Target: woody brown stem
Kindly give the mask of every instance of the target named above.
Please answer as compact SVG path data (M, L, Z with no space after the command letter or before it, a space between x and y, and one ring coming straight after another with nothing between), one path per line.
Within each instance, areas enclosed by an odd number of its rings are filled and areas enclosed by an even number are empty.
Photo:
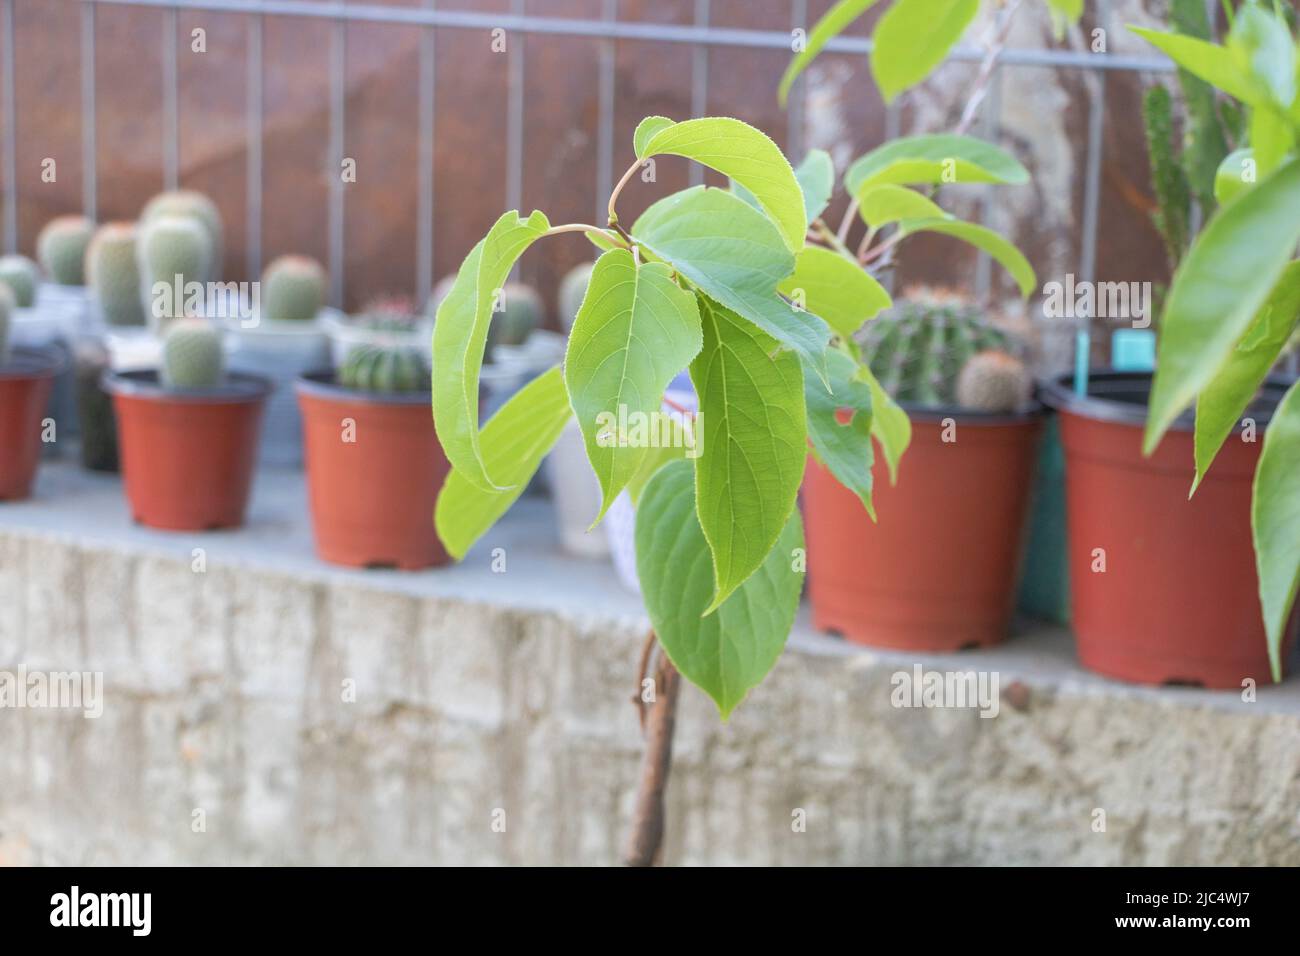
M644 725L645 742L633 820L624 855L624 863L629 866L649 867L659 861L665 827L664 799L671 765L672 745L680 680L678 673L665 654L659 648L655 673L655 700L650 706Z

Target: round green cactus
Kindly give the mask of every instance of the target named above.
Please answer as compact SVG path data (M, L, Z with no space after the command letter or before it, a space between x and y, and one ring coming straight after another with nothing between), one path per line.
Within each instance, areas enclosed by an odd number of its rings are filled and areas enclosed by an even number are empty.
M398 346L392 347L362 346L351 351L338 371L338 381L343 387L366 391L394 393L428 391L430 384L428 369L420 353L413 348Z
M270 320L307 321L313 320L324 304L326 295L327 274L319 262L311 258L299 255L284 255L273 260L264 270L261 280L261 314Z
M922 289L912 290L888 311L864 326L858 337L865 358L883 388L898 400L923 405L947 405L956 402L956 382L962 369L973 355L984 349L1012 350L1013 341L1009 335L991 324L984 313L959 294Z
M39 283L39 271L35 262L23 255L7 255L0 258L0 283L4 283L12 292L17 308L29 308L34 304Z
M85 216L65 215L50 220L41 230L37 239L37 256L42 268L52 281L59 284L79 286L85 284L85 262L87 249L95 231L95 224Z
M139 235L137 254L142 294L151 317L164 321L180 318L185 314L186 286L192 282L205 282L211 267L212 247L208 233L196 219L182 216L160 216L142 224Z
M220 331L209 321L196 318L183 318L170 323L164 336L160 379L168 388L209 388L220 384L224 373L224 356Z
M1021 360L1003 351L991 349L974 354L961 369L956 385L956 398L959 405L973 410L996 413L1012 412L1022 408L1029 402L1032 386L1032 378Z
M95 233L86 252L86 276L89 286L93 289L108 325L117 327L143 325L146 319L140 293L140 277L136 256L138 233L135 224L127 222L113 222L101 226Z
M541 298L533 288L520 283L508 283L501 290L493 305L493 313L489 330L489 341L494 345L518 346L524 344L531 333L541 322L543 311Z
M223 225L219 211L211 199L202 193L192 190L172 190L155 195L145 206L140 217L142 226L164 216L177 216L193 219L200 223L208 236L210 247L208 270L203 276L196 277L199 281L218 280L222 274L223 242Z
M12 310L15 306L12 294L7 286L0 284L0 366L8 359L9 336Z
M592 271L594 267L594 262L586 262L576 266L563 277L558 292L559 321L566 331L571 330L585 295Z

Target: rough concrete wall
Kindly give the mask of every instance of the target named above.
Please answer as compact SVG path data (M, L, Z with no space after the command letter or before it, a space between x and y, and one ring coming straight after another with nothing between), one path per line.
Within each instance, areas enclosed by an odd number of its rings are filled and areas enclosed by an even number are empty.
M641 747L629 699L641 625L585 613L531 612L449 597L423 597L366 584L364 575L304 575L213 564L197 575L185 559L87 544L0 528L0 669L102 669L106 683L105 713L97 721L54 710L0 711L0 863L608 863L617 860ZM687 864L867 863L1300 864L1300 695L1285 687L1250 705L1203 692L1134 690L1078 674L1060 635L1024 640L962 664L1000 670L1004 695L1000 715L986 720L969 710L897 710L890 705L891 675L911 662L804 635L727 726L700 694L686 689L670 792L666 861ZM1092 831L1095 808L1107 811L1106 833ZM192 833L193 810L204 810L207 832ZM795 809L807 811L806 833L791 829ZM497 808L505 811L505 833L492 830ZM341 700L348 680L355 682L355 703Z

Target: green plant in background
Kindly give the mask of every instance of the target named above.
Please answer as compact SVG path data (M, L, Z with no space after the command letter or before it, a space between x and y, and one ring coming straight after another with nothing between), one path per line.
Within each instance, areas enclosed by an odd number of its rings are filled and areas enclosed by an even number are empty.
M12 316L12 312L15 306L13 297L7 286L0 284L0 365L7 361L9 354L9 339Z
M985 349L970 357L963 366L956 383L955 394L958 405L975 410L990 413L1012 412L1022 408L1030 401L1034 381L1023 361L1006 351L998 349Z
M586 292L595 263L585 262L574 267L565 274L560 283L557 296L559 321L562 328L566 333L572 329Z
M166 387L181 389L212 388L220 384L224 374L224 355L220 330L207 320L196 318L179 318L169 323L163 338L160 380Z
M205 282L210 272L213 252L209 234L197 218L175 215L159 215L140 226L137 254L142 296L152 318L165 322L185 316L186 286L192 282ZM160 295L159 283L169 291Z
M398 294L386 294L369 299L352 320L357 326L375 331L406 332L414 330L418 325L421 318L411 297Z
M136 253L138 230L133 222L112 222L99 227L92 238L86 254L86 276L88 284L92 287L107 323L115 327L139 326L145 323L144 305L141 298L141 285Z
M20 308L29 308L34 304L40 280L38 267L32 260L22 255L13 254L0 257L0 282L7 286L13 296L16 306Z
M65 285L78 286L85 284L85 264L86 252L95 230L95 224L85 216L68 215L52 218L41 230L37 239L37 256L41 266L53 282Z
M428 368L417 350L404 346L360 346L350 351L337 373L338 383L345 387L364 391L393 393L428 391Z
M489 350L496 345L517 346L524 344L533 331L541 324L544 311L541 298L534 289L521 283L508 283L503 286L494 306L494 315L489 328Z
M1297 95L1297 46L1282 10L1251 2L1233 12L1226 42L1221 45L1193 36L1132 28L1187 71L1243 105L1249 147L1225 158L1215 178L1219 208L1188 248L1166 298L1145 440L1148 455L1184 409L1196 403L1194 492L1226 438L1237 427L1297 326L1300 309L1300 261L1295 255L1300 236L1300 158L1295 151L1300 134L1300 99ZM1292 384L1267 427L1254 483L1252 522L1262 606L1275 680L1281 677L1281 645L1300 580L1300 387Z
M311 321L325 304L327 275L320 263L309 257L298 255L284 255L273 260L263 271L260 288L262 316L275 321Z
M208 236L210 248L208 268L204 275L194 277L199 281L218 280L222 274L223 246L223 223L218 209L213 201L203 193L193 190L172 190L155 195L145 206L140 215L141 226L146 225L158 218L176 216L192 219L200 224Z

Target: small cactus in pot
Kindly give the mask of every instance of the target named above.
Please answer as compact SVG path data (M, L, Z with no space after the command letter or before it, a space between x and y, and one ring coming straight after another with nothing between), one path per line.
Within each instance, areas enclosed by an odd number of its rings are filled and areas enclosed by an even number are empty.
M351 352L337 374L338 384L346 388L369 392L400 393L428 391L430 386L429 371L420 353L412 348L401 346L359 346Z
M1033 385L1032 378L1023 361L1001 350L989 349L977 353L968 359L959 374L955 389L956 402L964 408L991 413L1011 413L1023 408L1029 403Z
M95 231L95 224L85 216L65 215L49 220L40 232L37 241L37 256L41 266L52 281L61 285L80 286L86 283L85 263L87 250Z
M207 235L210 250L204 275L193 277L199 281L218 280L222 273L223 225L219 211L211 199L202 193L194 190L172 190L155 195L143 209L140 218L142 227L161 217L178 217L190 219L198 223Z
M194 218L174 215L161 215L143 224L139 232L137 254L143 301L148 304L148 314L161 325L185 315L186 286L192 282L205 282L210 272L212 259L212 243L201 222Z
M221 384L224 376L224 356L220 331L209 321L193 318L182 318L170 323L164 335L160 381L164 386L174 389L193 389L212 388Z
M309 257L298 255L285 255L275 259L265 269L261 278L261 315L273 321L294 321L305 322L313 320L325 303L327 275L320 263Z
M0 281L12 292L17 308L29 308L34 305L40 280L39 270L35 262L24 256L15 254L0 257Z
M532 331L540 325L543 313L542 299L534 289L521 283L507 283L500 291L493 305L493 313L489 329L489 341L494 345L521 346L527 341Z
M139 326L145 324L145 314L140 293L140 275L136 255L138 232L136 224L127 222L111 222L97 229L87 249L85 263L85 272L88 284L93 289L107 324L114 327Z

